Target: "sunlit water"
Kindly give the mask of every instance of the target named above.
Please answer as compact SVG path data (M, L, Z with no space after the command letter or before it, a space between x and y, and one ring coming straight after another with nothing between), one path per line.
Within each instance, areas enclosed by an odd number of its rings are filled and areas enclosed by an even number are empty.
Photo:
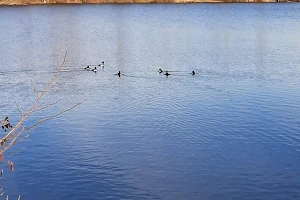
M49 103L62 99L58 105L27 120L24 125L28 126L34 123L41 117L45 118L86 99L86 102L72 111L41 125L23 143L16 146L10 152L23 150L12 157L5 153L4 174L0 183L12 200L21 194L23 200L98 199L176 199L239 200L243 199L280 200L300 199L300 4L190 4L186 5L99 5L0 7L0 117L9 116L14 126L20 117L16 102L24 113L35 99L31 84L32 79L39 92L54 73L67 51L67 61L53 90L59 90L44 100ZM96 73L83 70L84 65L98 64L103 60L107 65ZM15 171L10 173L6 163L9 158L15 163ZM157 73L159 67L173 74L168 77ZM125 75L120 77L113 75L120 70ZM193 69L196 73L195 77L190 74Z

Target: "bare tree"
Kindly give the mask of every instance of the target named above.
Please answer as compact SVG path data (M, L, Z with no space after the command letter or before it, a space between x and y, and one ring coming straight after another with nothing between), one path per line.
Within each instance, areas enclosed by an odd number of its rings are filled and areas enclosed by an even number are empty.
M62 69L67 57L67 51L62 63L57 69L55 74L49 81L42 91L43 92L38 92L33 82L31 82L33 88L33 92L35 96L35 100L26 113L22 113L17 103L16 104L19 113L21 118L15 126L12 126L9 121L8 117L1 121L2 127L7 133L0 141L0 162L2 163L5 158L5 153L12 147L17 144L21 142L31 134L34 129L42 123L52 119L61 115L62 114L71 110L83 103L83 101L75 104L72 106L44 119L42 118L34 124L29 127L23 126L23 122L34 113L39 113L44 111L59 103L60 100L50 103L41 103L42 99L48 94L50 94L50 89L56 81L59 74ZM14 165L12 161L8 160L7 162L10 170L14 172ZM4 195L4 189L0 187L0 196ZM0 179L3 174L3 168L0 173ZM8 200L8 194L5 198ZM15 153L15 152L8 154L11 155ZM21 196L17 199L20 200Z

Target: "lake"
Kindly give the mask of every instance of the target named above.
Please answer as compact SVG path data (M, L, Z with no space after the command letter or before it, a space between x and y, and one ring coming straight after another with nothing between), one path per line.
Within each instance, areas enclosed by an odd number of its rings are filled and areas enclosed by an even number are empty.
M54 74L67 51L67 61L53 89L44 102L51 103L61 99L59 103L39 114L35 114L24 122L27 127L35 123L41 117L45 118L86 99L83 104L71 111L41 125L23 142L13 147L10 152L18 151L15 155L4 154L4 174L0 182L9 199L16 199L20 193L23 200L108 199L141 199L244 200L300 200L300 30L300 3L280 4L196 4L162 5L63 5L0 7L0 118L8 116L14 126L20 118L16 102L24 113L33 102L35 97L31 84L31 79L39 92ZM96 73L82 69L87 65L97 65L105 60L105 67ZM13 160L16 170L10 173L6 160ZM172 74L167 77L157 72L160 67ZM119 77L115 75L119 70L125 75ZM197 75L190 75L193 69Z

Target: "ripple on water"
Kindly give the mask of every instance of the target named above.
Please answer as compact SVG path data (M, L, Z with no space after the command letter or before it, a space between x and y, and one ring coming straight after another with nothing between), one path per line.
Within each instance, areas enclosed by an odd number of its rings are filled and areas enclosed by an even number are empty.
M61 63L64 55L68 50L67 60L53 89L55 93L48 100L62 99L61 104L46 112L42 117L49 116L78 102L86 100L81 106L39 127L23 144L24 151L12 158L16 166L14 173L5 173L5 191L9 194L21 194L24 199L202 199L220 199L224 200L257 199L269 200L284 199L299 199L299 131L299 117L300 110L298 53L299 13L297 4L248 5L236 4L221 5L190 4L186 5L163 5L135 6L101 5L26 7L20 9L0 7L1 26L4 31L0 32L0 63L3 67L0 71L0 116L8 115L14 125L20 117L14 101L24 110L34 101L31 79L40 92ZM103 60L107 65L96 73L82 69L86 64L97 64ZM167 77L156 72L159 66L173 75ZM26 122L26 126L35 122L41 116L35 116ZM114 75L120 70L125 75L120 77ZM190 73L193 69L198 73L194 77Z

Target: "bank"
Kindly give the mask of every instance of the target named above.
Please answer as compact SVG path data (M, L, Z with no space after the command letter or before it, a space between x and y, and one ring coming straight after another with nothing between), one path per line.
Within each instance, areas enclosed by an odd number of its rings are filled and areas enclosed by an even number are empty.
M300 2L300 0L0 0L0 5L8 5L12 6L17 5L31 5L52 4L103 4L118 3L122 4L129 3L146 3L144 4L151 3L267 3L288 2Z

